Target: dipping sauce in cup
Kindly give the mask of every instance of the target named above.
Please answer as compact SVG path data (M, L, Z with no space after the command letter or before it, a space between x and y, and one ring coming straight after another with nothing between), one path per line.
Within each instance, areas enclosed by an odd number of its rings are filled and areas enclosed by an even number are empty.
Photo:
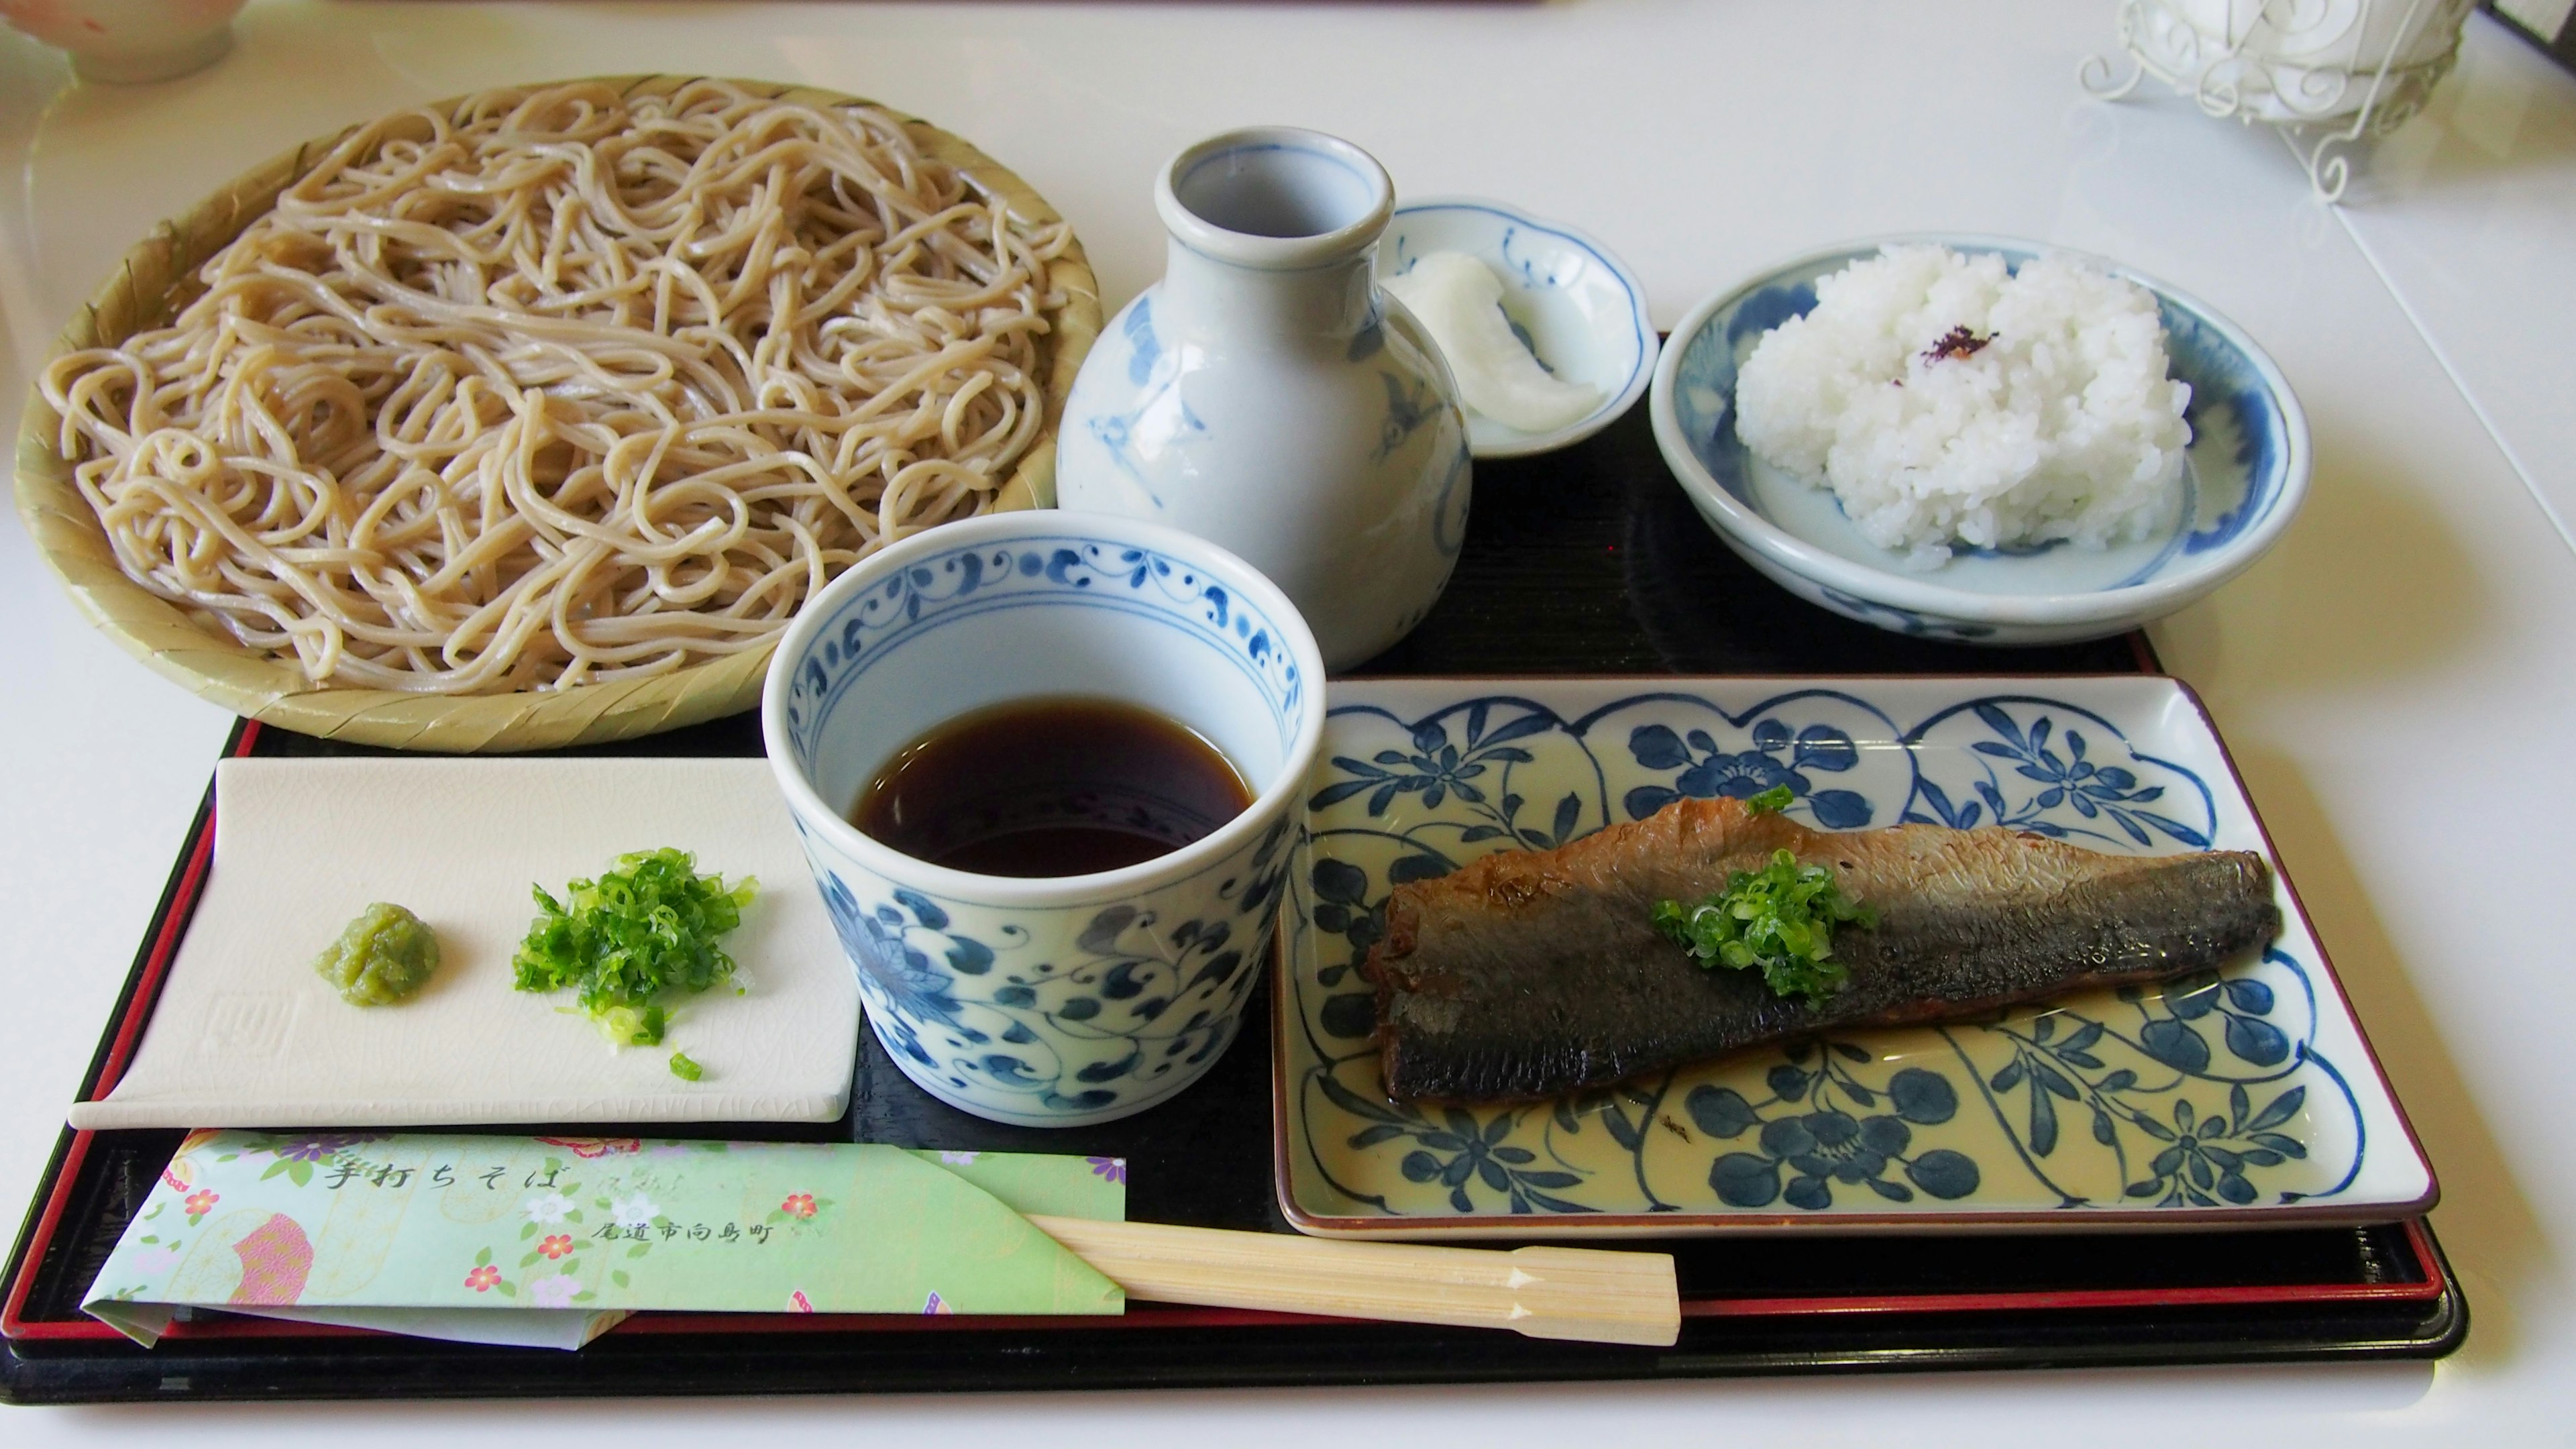
M762 699L766 749L881 1044L916 1086L965 1111L1018 1125L1083 1125L1141 1112L1198 1079L1233 1039L1270 947L1293 844L1293 812L1322 735L1324 670L1312 636L1285 597L1255 570L1211 543L1148 522L1058 511L997 514L942 526L864 559L810 600L783 636ZM1134 750L1137 712L1198 743L1234 781L1232 812L1194 796L1168 767L1118 773L1115 756ZM1146 836L1118 854L1073 855L1059 828Z
M1197 841L1241 813L1254 798L1239 773L1217 748L1187 726L1151 710L1109 699L1068 697L1008 702L952 720L900 750L862 791L850 820L860 831L910 856L961 871L1012 877L1051 877L1109 871L1149 860Z

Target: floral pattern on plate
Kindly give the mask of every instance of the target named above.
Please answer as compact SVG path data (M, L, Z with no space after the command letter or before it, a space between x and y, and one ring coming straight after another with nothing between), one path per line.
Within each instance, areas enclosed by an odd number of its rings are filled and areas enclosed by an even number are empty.
M1378 937L1387 892L1501 849L1545 849L1692 797L1744 797L1786 785L1793 817L1827 830L1918 823L2015 828L2121 854L2266 846L2198 705L2170 679L1884 680L1362 681L1338 684L1292 877L1280 1046L1283 1203L1299 1226L1324 1233L1528 1232L1532 1216L1564 1217L1545 1231L1977 1225L2024 1219L2184 1223L2243 1213L2381 1220L2429 1203L2433 1181L2294 902L2284 889L2285 932L2257 961L2155 987L2092 991L1941 1026L1829 1034L1544 1103L1397 1104L1378 1085L1373 996L1358 967Z

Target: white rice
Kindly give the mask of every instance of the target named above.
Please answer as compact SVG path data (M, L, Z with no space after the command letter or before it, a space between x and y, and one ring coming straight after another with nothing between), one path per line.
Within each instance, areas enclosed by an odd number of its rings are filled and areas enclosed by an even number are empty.
M1908 567L1938 568L1958 542L1983 547L2066 539L2089 549L2146 537L2170 518L2190 429L2182 419L2191 388L2170 378L2156 302L2146 289L2066 260L2040 257L2011 275L2000 257L1920 245L1889 248L1816 282L1817 307L1765 334L1739 371L1737 432L1749 449L1812 486L1827 487L1872 545L1906 553ZM1964 356L1934 350L1959 327L1988 342Z

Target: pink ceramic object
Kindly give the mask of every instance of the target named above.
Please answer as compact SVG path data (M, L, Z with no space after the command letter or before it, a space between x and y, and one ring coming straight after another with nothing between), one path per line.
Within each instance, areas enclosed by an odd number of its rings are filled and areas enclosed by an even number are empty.
M121 83L156 81L182 75L213 63L229 50L232 40L230 21L246 0L0 0L0 16L16 29L70 53L77 73L87 80Z

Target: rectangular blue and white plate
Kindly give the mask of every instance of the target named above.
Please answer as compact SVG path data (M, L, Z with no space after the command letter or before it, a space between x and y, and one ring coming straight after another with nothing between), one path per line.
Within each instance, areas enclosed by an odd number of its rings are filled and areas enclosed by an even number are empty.
M2438 1195L2431 1171L2284 876L2282 936L2256 960L2158 988L2095 991L1948 1025L1832 1034L1539 1104L1430 1107L1390 1101L1380 1088L1372 992L1360 972L1391 884L1439 875L1495 850L1544 849L1690 796L1745 796L1786 783L1800 821L1837 830L1912 822L2016 828L2122 854L2272 848L2203 707L2177 680L2114 678L1428 679L1336 681L1286 912L1275 1064L1278 1193L1288 1219L1306 1233L1376 1237L1658 1235L1694 1232L2193 1228L2387 1221L2426 1211Z

